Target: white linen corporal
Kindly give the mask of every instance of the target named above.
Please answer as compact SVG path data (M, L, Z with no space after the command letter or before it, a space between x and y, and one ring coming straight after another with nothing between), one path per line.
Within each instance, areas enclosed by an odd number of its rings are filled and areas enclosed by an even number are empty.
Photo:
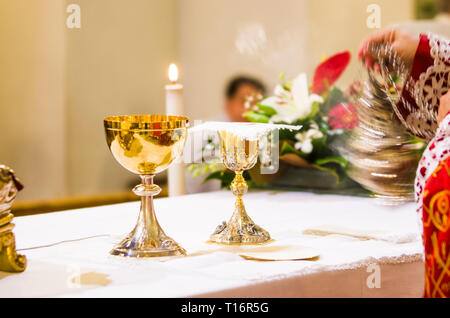
M369 228L356 228L330 225L325 223L324 225L320 225L313 228L309 228L303 231L303 234L307 234L321 236L334 235L338 235L347 236L355 238L362 240L378 240L401 244L416 241L418 237L416 232L410 231L404 229L400 229L390 230L380 229L379 225L376 225L375 230L373 227Z
M266 262L246 260L227 246L205 243L219 222L230 217L233 207L233 195L227 191L155 199L156 214L163 229L187 250L188 255L184 257L150 259L129 259L111 256L108 252L135 224L140 205L136 202L15 218L17 248L28 257L28 266L25 272L20 274L0 273L0 297L191 297L195 296L234 297L421 297L423 290L423 264L422 247L413 204L391 207L376 205L376 199L295 192L252 191L245 196L245 204L254 221L269 231L274 240L273 246L299 246L310 247L319 252L320 258L313 260ZM338 235L317 236L301 234L304 230L314 228L325 223L340 227L350 226L355 229L367 229L416 234L415 240L403 243L373 239L363 240L353 237ZM371 273L366 270L373 263L381 266L381 289L368 289L366 281ZM75 240L43 248L27 249L69 240Z
M200 131L211 132L217 132L224 131L229 132L246 140L254 140L259 138L263 136L272 131L281 129L296 130L300 130L302 126L287 125L281 124L258 123L248 122L227 122L209 121L196 126L190 128L189 133L202 132Z

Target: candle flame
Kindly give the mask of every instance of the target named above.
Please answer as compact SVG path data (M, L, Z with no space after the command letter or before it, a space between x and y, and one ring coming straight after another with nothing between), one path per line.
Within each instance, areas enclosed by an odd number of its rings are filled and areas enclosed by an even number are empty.
M178 79L179 74L178 73L178 69L176 65L175 64L171 64L169 67L168 73L169 79L172 83L175 83Z

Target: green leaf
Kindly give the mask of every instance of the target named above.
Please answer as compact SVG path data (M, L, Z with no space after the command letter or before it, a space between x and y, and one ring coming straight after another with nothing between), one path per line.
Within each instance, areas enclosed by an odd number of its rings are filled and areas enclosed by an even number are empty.
M335 106L341 103L346 101L343 92L339 89L335 85L331 91L330 90L324 102L321 106L321 112L325 114L329 114L327 113Z
M393 83L397 83L399 79L399 75L397 73L393 73L395 74L392 74L392 81Z
M325 157L327 158L323 158L316 160L314 164L321 166L331 163L338 164L342 169L346 169L348 162L345 158L341 157Z
M290 140L295 141L295 135L299 132L297 131L286 129L280 129L279 132L279 140L281 141ZM295 125L294 123L293 125Z
M193 177L196 178L200 176L201 172L201 170L199 169L195 169L192 173Z
M215 172L214 172L209 175L205 178L204 182L206 182L210 180L217 179L221 180L222 178L222 171L217 171Z
M339 174L336 168L320 166L321 165L312 164L312 166L318 169L329 173L336 177L336 182L338 185L341 181Z
M210 171L210 167L207 165L206 165L202 167L201 172L202 174L206 174Z
M314 162L313 166L317 168L318 169L328 172L335 176L337 178L337 182L338 184L346 177L345 170L347 167L348 163L346 159L342 157L327 157L325 158L318 159Z
M284 141L281 147L280 154L280 156L282 156L286 154L294 154L300 157L300 158L307 159L307 157L311 154L307 154L300 151L294 148L288 141Z
M313 149L312 153L314 157L310 160L314 160L317 158L323 158L331 156L331 150L328 145L327 143L327 139L328 137L326 133L323 133L323 136L320 138L316 138L312 140Z
M224 172L223 177L221 183L221 187L224 188L230 189L230 186L235 176L235 173L231 172Z
M284 141L281 148L280 152L280 156L282 156L286 154L295 154L299 156L302 156L302 153L300 152L292 146L289 142L285 141Z
M260 104L257 104L258 109L264 114L270 117L276 114L277 113L275 109L273 107L265 105L258 103Z
M212 173L206 177L203 183L207 182L211 180L220 180L221 182L221 187L224 188L229 188L231 183L235 176L235 173L224 171L218 171L213 173Z
M410 135L410 139L409 137L411 143L425 143L424 140L419 138L412 135Z
M320 110L320 104L317 102L313 102L311 106L311 110L309 114L302 118L303 119L312 119L317 115Z
M244 113L244 117L248 119L249 121L259 123L268 123L270 119L270 117L264 114L258 112L250 111Z
M195 169L196 165L194 164L190 164L187 169L188 171L188 172L192 173Z

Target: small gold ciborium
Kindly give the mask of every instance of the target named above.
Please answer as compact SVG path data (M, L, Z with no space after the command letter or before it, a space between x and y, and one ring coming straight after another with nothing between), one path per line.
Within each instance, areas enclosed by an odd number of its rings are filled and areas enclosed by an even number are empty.
M128 170L140 176L142 183L134 187L133 191L136 195L141 197L141 207L137 223L133 230L118 244L111 250L110 254L128 257L155 257L181 255L186 255L185 250L177 243L165 234L158 222L154 212L153 197L161 193L161 188L152 182L154 175L166 169L182 154L186 139L189 122L188 118L180 116L152 115L133 115L129 116L120 116L108 117L104 119L105 132L108 146L114 157L120 164Z
M14 216L11 212L11 207L18 192L22 190L23 186L20 181L16 178L13 170L6 166L0 164L0 271L15 272L24 272L27 263L25 255L16 254L15 236L13 232L14 224L12 223Z
M247 193L248 187L243 175L244 171L252 168L257 162L259 149L258 140L248 140L242 137L227 131L219 131L220 145L220 153L225 167L235 172L236 175L231 184L231 190L236 197L235 208L232 216L228 222L224 222L216 228L215 232L210 237L210 242L225 244L255 244L266 243L271 239L269 233L254 223L247 213L242 198L245 193Z

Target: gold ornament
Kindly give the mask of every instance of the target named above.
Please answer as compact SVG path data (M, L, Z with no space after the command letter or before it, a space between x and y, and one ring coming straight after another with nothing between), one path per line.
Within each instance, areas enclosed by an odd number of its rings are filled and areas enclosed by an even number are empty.
M0 165L0 271L15 272L21 272L25 270L26 266L26 257L22 255L18 255L16 252L15 241L15 237L13 233L14 224L12 223L13 215L10 211L11 206L16 196L17 192L21 190L23 186L15 176L13 170L3 165Z

